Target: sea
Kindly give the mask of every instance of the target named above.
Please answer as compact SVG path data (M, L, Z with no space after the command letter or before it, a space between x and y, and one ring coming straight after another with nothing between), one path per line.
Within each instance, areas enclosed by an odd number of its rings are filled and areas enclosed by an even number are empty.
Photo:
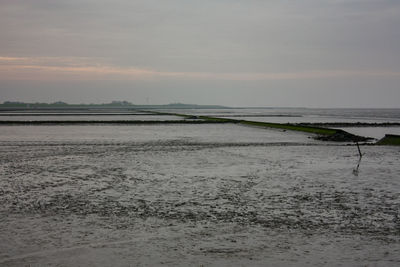
M184 112L188 114L199 115L203 115L226 118L254 121L280 123L304 123L323 124L327 123L346 124L329 128L342 129L353 134L369 137L377 139L383 138L387 134L400 134L400 109L354 109L344 108L334 109L312 108L235 108L231 109L209 109L205 110L197 109L185 110ZM175 110L172 112L183 112L183 110ZM364 123L363 126L357 125L357 123ZM386 123L390 125L381 125Z
M325 108L291 108L284 107L280 108L237 108L205 109L201 108L193 109L158 109L157 112L186 114L198 116L205 115L214 117L236 119L254 121L280 123L303 123L324 124L329 123L337 125L332 126L325 126L331 128L342 129L353 134L370 137L377 139L383 138L387 134L400 134L400 109L359 109L341 108L337 109ZM147 112L150 110L116 109L99 109L95 110L54 110L6 111L0 112L0 121L71 121L75 120L84 121L103 121L124 120L147 121L179 120L183 118L172 115L160 115Z

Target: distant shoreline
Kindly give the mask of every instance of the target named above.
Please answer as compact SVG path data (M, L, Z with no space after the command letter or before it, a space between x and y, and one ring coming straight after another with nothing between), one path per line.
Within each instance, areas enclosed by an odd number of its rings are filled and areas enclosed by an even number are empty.
M163 105L136 105L128 102L120 101L102 104L70 104L62 102L48 103L34 103L12 102L7 101L0 105L0 111L24 111L47 110L83 110L104 109L109 110L120 109L127 110L150 109L231 109L231 107L228 107L216 105L203 105L189 104L175 103Z
M331 107L327 108L315 107L271 107L267 106L249 107L239 106L241 107L234 106L212 105L186 104L182 103L160 104L155 105L151 104L135 104L125 101L114 101L110 103L96 104L71 104L63 102L45 103L30 103L15 101L4 101L0 106L0 112L13 111L29 111L52 110L80 110L84 111L101 109L104 110L133 110L164 109L235 109L285 109L317 110L400 110L400 108L366 108L361 107L357 108L345 107L341 107L335 108Z

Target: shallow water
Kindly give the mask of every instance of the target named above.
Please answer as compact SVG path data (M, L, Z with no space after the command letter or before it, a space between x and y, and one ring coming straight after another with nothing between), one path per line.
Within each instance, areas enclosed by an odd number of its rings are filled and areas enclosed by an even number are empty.
M238 117L222 116L225 118L236 119L240 119L252 121L268 122L279 123L359 123L357 122L366 123L373 123L396 122L400 122L400 120L394 119L370 118L359 118L345 117L323 116L266 116L262 117L258 116L259 117L250 116Z
M7 115L9 116L3 114L0 118L0 121L78 121L105 121L122 120L145 121L155 121L178 120L183 120L183 117L163 115L162 116L158 115L117 115L113 114L105 115L87 115L82 114L78 115L74 114L75 115L62 115L58 114L52 115L36 115L32 116L26 115Z
M302 134L233 125L153 125L149 126L0 126L0 254L0 266L160 266L233 266L313 266L330 265L361 266L369 265L396 266L400 265L400 149L396 147L360 146L364 154L357 175L353 172L358 162L358 152L355 147L315 141Z
M219 117L220 116L226 117L233 116L245 116L255 118L254 116L265 116L274 118L279 122L285 123L290 122L355 122L359 121L370 122L400 122L400 109L328 109L306 108L241 108L239 109L208 109L204 110L200 109L174 110L177 113L199 114Z
M189 124L185 125L179 124L133 125L105 125L60 125L46 126L42 125L18 126L0 126L0 142L5 141L34 141L41 142L58 141L62 142L70 141L74 142L89 141L97 142L102 141L123 142L127 141L136 142L153 142L157 141L164 142L176 141L185 142L199 142L216 143L221 142L244 143L283 143L287 142L298 143L321 143L314 140L308 135L298 132L285 132L285 134L280 130L270 130L254 127L249 127L231 124Z

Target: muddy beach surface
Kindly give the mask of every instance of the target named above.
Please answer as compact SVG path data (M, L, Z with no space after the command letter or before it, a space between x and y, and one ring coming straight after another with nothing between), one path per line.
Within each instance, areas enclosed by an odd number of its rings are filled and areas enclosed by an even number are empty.
M400 148L394 147L362 146L363 156L357 176L353 171L358 162L358 150L353 146L319 142L300 134L233 125L153 125L149 126L0 126L0 266L259 266L400 266Z

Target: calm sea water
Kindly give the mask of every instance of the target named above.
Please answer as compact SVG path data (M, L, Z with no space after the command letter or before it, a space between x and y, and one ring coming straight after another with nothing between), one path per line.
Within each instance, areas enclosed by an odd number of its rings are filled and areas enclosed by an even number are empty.
M376 123L391 122L400 123L400 109L326 109L304 108L232 108L228 109L172 109L158 110L162 112L213 116L218 117L256 121L266 122L287 123L331 123L336 122L341 123L354 123L359 122ZM178 120L183 118L175 116L162 116L146 113L141 114L136 111L130 115L124 110L124 114L115 115L115 111L100 110L96 111L88 111L87 115L83 114L69 114L56 112L41 114L26 112L11 113L9 112L0 112L0 120L13 120L22 121L45 120L111 120ZM342 129L355 134L367 136L379 139L386 134L400 134L400 127L347 127Z
M351 119L352 120L367 120L369 121L400 122L400 109L322 109L300 108L235 108L233 109L198 109L178 110L174 110L174 112L180 113L199 114L221 116L225 117L241 115L242 116L260 116L284 118L295 117L306 119L314 118L320 122L329 122L333 120L341 122Z
M203 110L199 109L185 110L175 110L174 112L187 113L197 115L206 115L227 118L266 122L285 123L331 123L335 122L340 123L355 123L359 122L368 123L383 123L385 122L400 123L400 109L322 109L300 108L241 108L239 109L215 109ZM386 134L396 134L400 135L400 127L342 127L340 128L354 134L380 139Z
M230 108L228 109L164 109L158 111L170 113L181 113L185 114L219 116L227 117L232 116L245 116L249 117L256 116L260 116L284 118L294 117L301 118L305 120L312 118L321 122L335 120L339 122L350 119L355 120L383 121L387 122L391 121L400 122L400 109L326 109L304 108ZM0 112L0 116L3 120L22 118L34 115L39 117L60 117L60 120L67 117L75 117L82 119L86 113L88 118L94 119L110 115L110 119L115 118L127 118L132 117L139 118L142 116L147 119L150 117L154 118L153 114L143 112L142 114L136 111L129 112L122 110L118 114L113 110L98 110L94 111L80 112L78 115L71 112L58 112L56 111L43 113L33 112Z

